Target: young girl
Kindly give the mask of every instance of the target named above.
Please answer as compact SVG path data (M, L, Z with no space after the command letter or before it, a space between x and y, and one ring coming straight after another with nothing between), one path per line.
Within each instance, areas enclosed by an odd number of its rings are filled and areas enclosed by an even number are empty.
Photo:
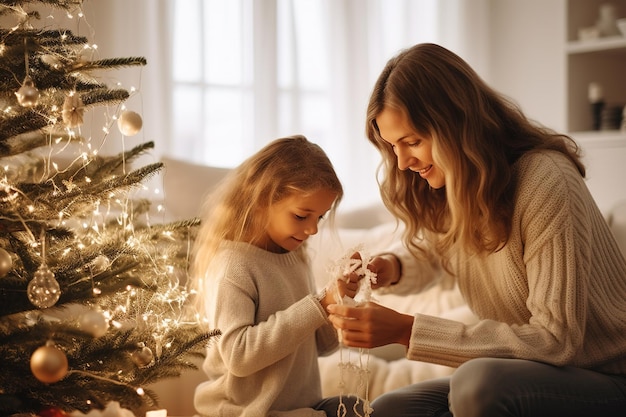
M343 342L350 346L367 348L395 342L405 344L410 359L459 367L450 378L422 382L382 395L373 402L374 416L452 416L456 417L527 416L583 416L622 415L626 409L626 261L584 182L585 171L576 145L570 138L528 121L518 107L484 83L465 61L447 49L433 44L419 44L400 53L388 62L374 88L367 111L367 136L383 157L381 195L388 208L406 225L402 250L372 259L370 267L377 275L377 286L394 286L396 292L418 290L445 276L454 279L479 322L468 324L422 314L406 315L373 303L366 307L330 306L331 320L342 330Z
M322 399L317 355L329 353L338 346L337 334L327 318L326 307L335 302L334 295L355 297L357 283L336 282L333 289L314 296L314 283L305 251L306 239L318 232L318 222L329 212L333 213L344 192L331 163L321 148L300 135L276 140L245 161L228 176L215 193L208 197L205 204L208 211L204 217L195 245L192 275L199 281L197 287L203 289L205 309L211 327L220 330L222 334L217 342L209 346L203 368L209 379L197 387L194 401L197 411L204 416L236 417L249 416L310 416L323 417L337 412L339 398Z

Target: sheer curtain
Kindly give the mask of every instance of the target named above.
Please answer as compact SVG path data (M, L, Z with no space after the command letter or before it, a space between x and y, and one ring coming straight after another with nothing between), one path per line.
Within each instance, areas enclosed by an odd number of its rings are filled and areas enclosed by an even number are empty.
M347 193L342 207L362 205L380 200L374 174L380 158L364 137L365 108L373 84L386 61L399 50L419 42L437 42L457 52L486 76L488 57L488 28L489 0L466 2L462 0L132 0L110 0L97 6L96 35L114 49L105 55L139 55L148 57L148 67L140 72L138 96L128 103L137 106L144 116L144 137L157 143L156 152L207 165L233 166L274 138L294 134L303 134L324 148L333 162Z

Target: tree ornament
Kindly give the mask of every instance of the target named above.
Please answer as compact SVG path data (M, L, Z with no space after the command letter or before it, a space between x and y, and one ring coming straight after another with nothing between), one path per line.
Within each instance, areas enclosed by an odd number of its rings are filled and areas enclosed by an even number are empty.
M84 106L82 100L78 94L72 93L65 98L63 106L62 113L62 117L63 121L67 127L72 128L79 126L83 124Z
M92 260L90 264L91 272L95 275L96 275L105 271L110 267L111 263L110 259L105 255L98 255L97 257Z
M71 415L67 413L63 410L59 408L55 407L51 407L43 410L38 413L37 416L42 417L66 417Z
M95 310L89 310L82 314L79 319L81 331L82 330L89 333L97 338L103 336L107 331L109 327L109 323L107 319L102 312Z
M0 278L4 277L12 268L12 258L10 254L5 249L1 248L0 249Z
M16 93L18 103L24 107L32 107L37 105L40 96L40 92L35 86L33 81L31 77L27 75L24 79L23 83Z
M131 355L131 360L140 368L144 368L150 366L154 363L154 356L152 350L148 347L142 343L138 343L138 350L134 351Z
M30 364L31 371L36 378L40 381L48 384L58 382L66 376L68 371L68 363L66 355L51 342L48 342L46 345L39 348L31 355Z
M122 112L117 121L118 127L121 133L126 136L134 136L141 130L142 126L142 119L140 115L133 111L127 110Z
M33 278L29 283L27 289L27 295L32 304L39 308L48 308L54 306L60 297L60 287L52 271L51 271L44 262L35 273Z
M372 284L377 283L377 274L367 268L372 258L362 250L361 245L350 250L330 267L330 275L335 280L355 274L363 277L359 280L359 290L353 299L345 295L340 300L337 293L335 297L339 304L358 306L372 300ZM340 361L338 365L340 369L340 379L339 384L341 388L340 401L337 412L338 416L346 415L346 406L343 401L344 389L346 385L345 378L350 371L356 375L357 382L356 393L352 394L357 398L353 410L358 417L368 417L374 412L370 404L369 395L369 349L358 349L358 360L354 362L349 358L350 351L348 350L348 359L344 361L344 347L342 341L341 330L337 330L340 342ZM362 409L362 414L356 410L360 404ZM354 253L358 253L358 257L353 257Z

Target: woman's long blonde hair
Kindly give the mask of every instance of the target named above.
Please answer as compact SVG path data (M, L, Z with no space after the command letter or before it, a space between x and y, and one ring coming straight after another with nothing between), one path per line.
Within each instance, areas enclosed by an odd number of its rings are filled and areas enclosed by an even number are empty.
M201 219L201 224L194 242L190 272L194 289L202 293L204 285L202 282L222 241L246 242L254 245L265 237L269 210L271 205L296 193L309 194L321 189L331 191L337 194L328 216L332 217L343 195L343 189L331 162L321 147L309 141L304 136L297 135L274 140L246 160L227 175L214 192L207 196L204 203ZM301 245L297 252L305 259L305 245Z
M563 153L574 163L584 178L585 169L581 161L579 148L572 139L533 122L524 115L517 105L488 86L465 61L447 49L434 44L419 44L401 52L389 60L375 84L367 109L366 132L368 138L384 157L379 170L379 183L382 199L389 210L406 226L403 242L416 255L425 254L421 240L428 239L430 248L443 257L456 245L476 254L495 252L505 244L510 235L515 189L514 163L524 154L535 150L548 149ZM445 187L436 190L430 188L427 182L410 170L401 171L397 167L397 158L391 146L382 139L375 119L385 108L392 108L405 113L416 132L432 139L433 159L445 172Z

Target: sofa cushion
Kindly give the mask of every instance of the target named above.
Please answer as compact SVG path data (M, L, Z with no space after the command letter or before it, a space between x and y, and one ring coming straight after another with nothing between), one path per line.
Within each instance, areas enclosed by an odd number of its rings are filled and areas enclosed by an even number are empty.
M200 215L203 202L206 197L226 175L231 169L196 164L164 156L161 159L164 165L163 176L163 182L164 198L166 202L166 216L172 220L180 220L189 219Z

